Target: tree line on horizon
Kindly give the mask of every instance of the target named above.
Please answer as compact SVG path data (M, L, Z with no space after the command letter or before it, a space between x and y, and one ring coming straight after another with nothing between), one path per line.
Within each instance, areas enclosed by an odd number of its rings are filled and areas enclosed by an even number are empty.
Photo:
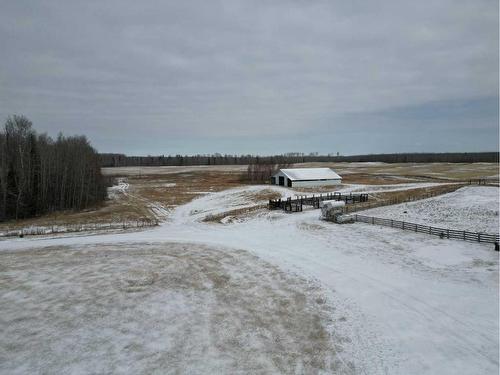
M437 162L460 163L488 162L493 163L499 163L499 152L465 152L461 153L407 153L375 154L343 156L291 153L280 155L267 156L249 155L223 155L219 154L207 155L192 155L128 156L124 154L110 153L100 153L101 166L108 167L151 166L181 166L204 165L245 165L258 164L275 165L282 164L287 165L311 162L374 162L397 163L430 163Z
M80 210L94 206L102 202L106 197L106 184L101 172L99 155L84 136L74 136L66 137L60 134L55 140L45 134L37 134L27 117L14 115L8 118L3 129L0 130L0 221L33 217L53 211L70 209Z

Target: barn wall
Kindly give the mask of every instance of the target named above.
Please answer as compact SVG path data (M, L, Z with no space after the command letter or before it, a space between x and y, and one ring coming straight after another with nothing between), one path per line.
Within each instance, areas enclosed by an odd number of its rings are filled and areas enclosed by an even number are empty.
M316 181L292 181L292 187L307 187L328 186L337 185L341 184L341 179L336 180ZM281 176L285 178L285 185L283 186L287 187L288 179L288 178L285 174L280 171L277 172L277 173L272 176L275 177L276 181L275 185L279 185L279 177Z
M285 185L283 186L287 186L287 182L288 178L285 174L280 171L278 172L272 176L275 177L276 181L275 185L279 185L279 177L281 176L285 178Z
M292 183L292 187L310 187L325 186L338 185L342 184L340 179L337 180L316 181L293 181Z

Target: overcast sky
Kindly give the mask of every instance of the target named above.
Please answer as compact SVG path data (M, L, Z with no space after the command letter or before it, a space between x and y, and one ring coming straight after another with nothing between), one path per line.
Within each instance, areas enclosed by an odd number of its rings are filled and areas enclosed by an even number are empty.
M4 120L9 114L23 114L29 117L38 131L56 135L59 130L67 134L86 134L98 151L137 154L255 153L310 152L349 154L418 151L498 151L499 87L498 33L499 17L498 0L452 1L448 0L320 1L213 1L43 1L3 0L0 5L0 117Z

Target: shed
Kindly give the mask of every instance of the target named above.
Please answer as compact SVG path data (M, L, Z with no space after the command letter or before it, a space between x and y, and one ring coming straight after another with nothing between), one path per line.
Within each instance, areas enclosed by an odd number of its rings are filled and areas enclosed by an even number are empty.
M292 168L290 169L281 169L271 177L271 184L292 187L313 187L327 185L336 185L341 184L342 178L330 168Z

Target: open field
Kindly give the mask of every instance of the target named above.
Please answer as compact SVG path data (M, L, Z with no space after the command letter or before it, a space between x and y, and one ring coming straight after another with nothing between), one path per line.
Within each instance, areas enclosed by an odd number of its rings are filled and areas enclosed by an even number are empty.
M367 224L336 225L319 220L319 211L308 209L294 215L265 209L268 199L332 191L328 189L295 189L265 185L245 185L243 175L245 167L113 168L104 172L115 177L115 185L109 189L109 201L101 208L79 213L67 212L17 223L23 225L120 222L146 217L158 220L161 225L140 231L32 237L0 240L0 297L5 302L0 308L0 324L4 334L0 339L0 374L10 374L40 371L44 373L78 372L83 373L227 373L466 374L497 374L499 367L499 323L498 255L490 245L449 240ZM370 194L369 204L387 204L410 197L422 200L363 211L372 215L467 230L498 231L498 186L470 186L455 181L461 178L494 177L499 165L474 165L466 175L466 165L430 165L428 176L408 165L350 164L341 174L347 177L337 191Z
M167 221L158 227L139 232L102 235L13 239L0 241L0 296L5 303L0 306L1 325L3 330L0 373L24 373L36 368L43 372L120 372L125 368L136 373L192 373L217 372L393 374L497 374L499 367L499 323L498 254L490 245L449 240L367 224L338 225L320 221L317 209L295 214L262 210L234 220L234 211L249 209L254 197L267 196L269 187L244 186L200 196L172 210ZM474 209L476 202L461 197L473 196L491 207L498 207L498 187L465 187L440 198L447 206L441 207L443 218L468 211L467 225L474 226L492 218ZM431 199L419 201L417 215L428 218L436 208ZM215 225L205 219L215 215L222 224ZM393 185L365 187L379 192Z
M343 177L345 182L354 183L366 183L375 184L377 180L381 183L396 183L416 181L443 180L464 180L486 178L498 181L499 175L499 167L497 163L395 163L391 164L385 163L306 163L302 166L309 167L326 166L334 169Z
M227 189L245 185L245 174L247 166L227 166L145 167L103 168L103 173L116 179L116 186L110 189L110 198L102 207L82 212L58 212L38 218L0 223L0 230L33 226L44 226L87 223L105 223L137 220L144 218L165 220L173 209L198 197ZM391 196L389 185L394 185L397 191L406 184L425 183L443 183L448 180L484 178L498 179L498 164L488 163L463 164L459 163L407 164L365 163L307 163L295 165L300 167L317 166L329 166L338 171L343 177L344 185L339 189L355 191L355 186L362 190L366 190L369 184L372 191L378 189L372 185L380 185ZM301 189L290 191L290 194L301 193L332 192L332 187L315 189ZM262 199L276 198L276 193L272 193ZM126 182L126 188L120 189L119 181Z

